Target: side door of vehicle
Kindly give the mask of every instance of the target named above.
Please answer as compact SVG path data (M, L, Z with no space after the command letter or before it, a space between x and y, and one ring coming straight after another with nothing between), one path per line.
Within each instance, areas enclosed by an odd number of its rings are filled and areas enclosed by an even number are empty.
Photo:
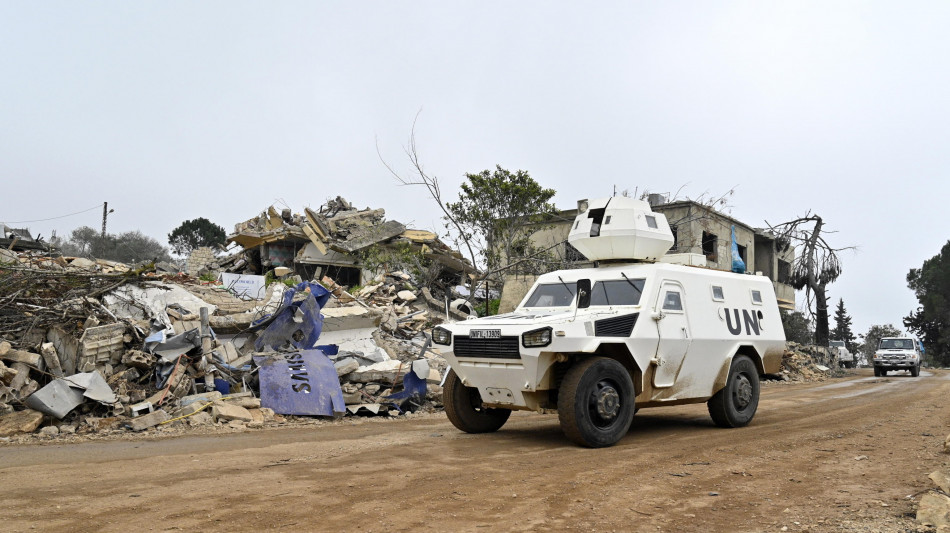
M664 388L673 386L687 356L692 341L686 308L686 301L684 288L678 281L664 280L661 285L654 307L653 315L656 319L657 329L659 338L656 357L657 361L653 378L653 386L659 388Z

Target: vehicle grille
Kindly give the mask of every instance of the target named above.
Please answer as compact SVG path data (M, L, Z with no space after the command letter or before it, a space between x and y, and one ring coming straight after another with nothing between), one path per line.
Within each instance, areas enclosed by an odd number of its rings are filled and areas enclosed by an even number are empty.
M601 337L605 336L612 337L629 337L637 320L639 313L632 314L619 316L595 321L595 336Z
M519 337L515 336L506 336L496 339L472 339L467 336L456 336L454 340L454 353L456 357L475 358L516 359L520 359L519 342Z

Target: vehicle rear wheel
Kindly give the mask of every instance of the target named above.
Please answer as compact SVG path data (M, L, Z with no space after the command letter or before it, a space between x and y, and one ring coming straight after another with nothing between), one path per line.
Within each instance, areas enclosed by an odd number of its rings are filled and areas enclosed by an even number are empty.
M626 435L632 422L635 409L635 397L633 383L625 367L615 360L602 357L590 357L577 362L565 374L558 392L558 414L562 430L569 439L579 445L595 448L613 445Z
M760 387L758 371L750 358L743 355L733 357L726 385L706 402L711 417L718 426L731 428L745 426L751 421L756 411L759 398Z
M917 365L910 369L911 375L913 377L918 377L919 375L920 367L921 366Z
M477 388L464 386L455 372L450 369L443 392L443 401L446 414L453 425L457 428L468 433L485 433L497 431L505 424L511 413L511 409L489 408L483 407L481 398Z

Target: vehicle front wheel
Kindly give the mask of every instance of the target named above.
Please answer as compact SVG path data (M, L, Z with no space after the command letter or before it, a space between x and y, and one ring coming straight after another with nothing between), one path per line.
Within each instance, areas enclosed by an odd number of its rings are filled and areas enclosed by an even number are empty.
M446 414L452 424L457 428L468 433L485 433L497 431L505 424L511 413L511 409L487 408L483 407L481 398L477 388L464 386L455 372L450 369L445 381L445 386L443 392L443 401Z
M918 365L913 367L912 367L910 371L912 377L918 377L919 375L920 370L920 366Z
M881 368L880 373L881 377L886 377L887 375L888 370Z
M757 408L760 390L759 375L755 365L749 357L742 355L733 358L725 387L707 401L708 412L717 426L732 428L745 426L752 420Z
M881 372L879 367L874 367L874 375L875 377L879 377L881 376Z
M615 360L602 357L590 357L577 362L565 374L558 392L558 414L562 430L569 439L579 445L595 448L611 446L625 436L631 425L635 409L635 395L632 380L626 368Z

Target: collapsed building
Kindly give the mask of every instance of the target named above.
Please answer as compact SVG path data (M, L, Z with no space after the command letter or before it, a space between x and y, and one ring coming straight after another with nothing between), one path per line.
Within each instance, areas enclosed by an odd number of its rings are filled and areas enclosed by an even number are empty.
M95 259L60 257L38 251L5 252L0 259L0 439L19 433L83 433L115 429L142 430L167 424L227 424L240 427L265 425L286 416L336 417L357 414L393 415L441 406L440 385L445 363L430 347L426 329L444 320L467 317L446 305L453 286L475 270L429 232L407 229L399 222L384 222L382 210L357 210L339 197L316 212L307 208L304 216L269 210L239 225L229 239L242 249L222 257L201 249L189 259L188 274L177 265L130 265ZM384 250L409 250L427 266L412 275L381 259ZM237 290L244 285L224 281L244 278L260 285L255 294Z
M409 229L399 221L385 220L385 209L357 209L340 196L316 210L305 208L303 214L292 214L290 209L283 209L279 212L272 205L258 216L235 225L235 231L227 239L244 249L233 265L226 265L228 272L243 272L249 274L262 274L279 267L288 268L304 279L322 279L325 275L343 286L364 285L377 274L373 271L378 265L366 264L372 259L372 252L382 249L394 250L405 249L419 254L439 270L433 276L445 284L456 285L476 269L459 254L441 242L436 234L430 231Z

